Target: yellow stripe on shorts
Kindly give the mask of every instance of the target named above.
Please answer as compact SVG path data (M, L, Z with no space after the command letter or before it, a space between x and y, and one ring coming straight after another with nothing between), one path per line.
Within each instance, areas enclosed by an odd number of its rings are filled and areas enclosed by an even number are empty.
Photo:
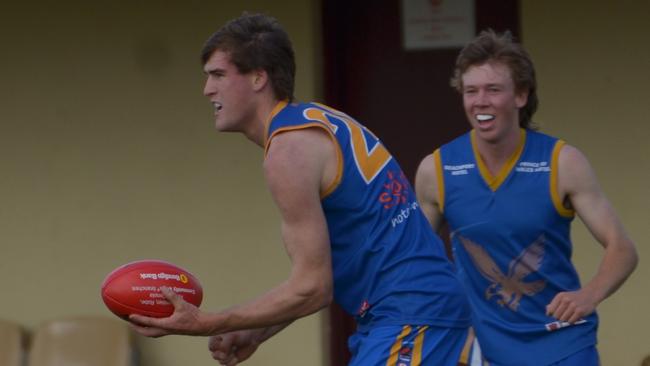
M421 326L418 331L418 335L417 335L414 343L414 347L413 351L412 356L411 366L419 366L421 362L422 355L422 351L424 340L424 333L428 326Z
M458 363L460 365L467 365L469 364L469 360L470 352L472 348L474 341L475 336L473 328L469 327L468 333L465 344L464 345Z
M401 332L392 346L390 350L390 356L386 364L388 366L396 366L398 360L399 352L401 348L403 339L411 333L412 328L409 326L404 326Z

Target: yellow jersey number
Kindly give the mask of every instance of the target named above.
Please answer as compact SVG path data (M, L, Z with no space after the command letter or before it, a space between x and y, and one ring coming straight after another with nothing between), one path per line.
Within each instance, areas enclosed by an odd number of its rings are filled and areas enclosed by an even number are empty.
M339 126L329 120L334 118L339 121L349 130L350 142L357 169L366 183L370 183L390 160L391 156L384 146L381 144L376 136L349 116L343 113L323 105L318 105L324 109L314 108L309 108L304 111L304 114L307 119L321 122L330 127L335 134ZM364 133L364 129L375 139L369 144Z

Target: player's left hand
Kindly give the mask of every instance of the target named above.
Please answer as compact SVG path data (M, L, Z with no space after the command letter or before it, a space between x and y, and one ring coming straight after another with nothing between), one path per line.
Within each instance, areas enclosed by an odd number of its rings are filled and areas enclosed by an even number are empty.
M216 335L209 338L208 346L213 358L218 361L221 365L232 366L239 364L249 358L256 350L262 341L260 337L263 333L265 329L254 329L250 330L243 330Z
M579 320L589 315L595 311L597 303L589 293L583 289L570 292L559 292L546 307L546 314L564 322L574 323Z
M202 321L203 313L195 306L185 301L182 297L166 287L161 287L160 289L165 298L174 306L174 311L171 316L164 318L156 318L133 314L128 317L133 330L142 335L149 337L159 337L172 334L185 335L209 335L209 326Z

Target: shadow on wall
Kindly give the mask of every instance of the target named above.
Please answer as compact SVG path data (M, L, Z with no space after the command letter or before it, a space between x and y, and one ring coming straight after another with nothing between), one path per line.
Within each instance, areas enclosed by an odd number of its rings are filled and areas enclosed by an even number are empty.
M642 366L650 366L650 355L648 355L642 360L641 365Z

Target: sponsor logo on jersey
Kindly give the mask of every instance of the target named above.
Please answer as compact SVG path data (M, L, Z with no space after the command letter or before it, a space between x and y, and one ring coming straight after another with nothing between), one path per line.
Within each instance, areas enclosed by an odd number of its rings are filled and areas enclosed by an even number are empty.
M413 211L418 209L420 207L419 206L418 202L414 201L409 204L404 208L402 208L396 216L391 219L391 223L392 227L396 227L397 225L401 224L407 220Z
M563 321L557 321L545 324L545 326L546 330L550 332L570 326L575 325L586 323L586 320L582 319L575 322L576 323L571 323Z
M547 161L535 162L527 162L523 161L518 163L515 169L517 172L528 173L546 172L550 172L550 167Z
M383 191L379 196L378 200L385 210L391 209L398 205L402 207L396 215L391 220L391 224L393 228L407 220L413 211L418 209L419 205L417 201L409 202L410 190L407 178L403 172L396 173L392 171L387 171L387 176L386 183L383 184Z
M359 309L357 313L358 316L362 318L366 315L371 306L367 300L364 300Z
M475 169L476 165L473 163L466 163L468 164L452 165L445 165L444 164L443 169L447 171L450 171L451 175L465 175L469 174L469 170L471 169Z
M403 172L396 173L391 171L387 171L387 182L383 186L384 190L379 196L379 202L383 205L384 209L389 209L397 205L404 204L406 203L409 195L409 186L406 178Z

